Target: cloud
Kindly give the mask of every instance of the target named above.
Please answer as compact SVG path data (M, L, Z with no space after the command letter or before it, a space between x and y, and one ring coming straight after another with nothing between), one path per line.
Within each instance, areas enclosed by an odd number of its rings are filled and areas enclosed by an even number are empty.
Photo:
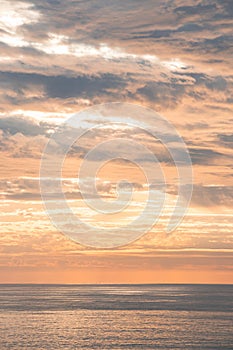
M63 76L51 76L35 74L4 72L0 74L1 79L13 87L15 91L22 95L22 97L25 97L24 88L33 86L42 87L46 93L46 97L59 98L65 99L71 97L91 97L105 93L108 94L108 92L113 91L117 88L121 89L125 86L125 82L119 77L113 74L108 74L101 76L79 76L75 77ZM14 101L14 96L12 99L12 104ZM17 101L17 97L16 95L15 104Z
M193 122L195 123L190 123L182 125L180 125L180 127L191 131L198 129L207 129L209 125L208 123L204 122Z
M45 135L46 133L49 129L49 125L45 123L37 123L33 120L29 118L25 118L21 116L14 116L16 117L12 117L0 118L0 128L3 132L7 134L14 135L18 133L20 133L26 136L30 136ZM50 130L52 126L50 124Z
M233 145L233 134L218 134L217 137L219 141L220 139L221 144L225 146L227 148L228 148L232 149Z
M203 207L217 207L219 206L233 208L233 186L221 186L213 185L211 186L195 185L193 191L192 200L192 204Z
M182 16L186 15L186 18L190 16L197 15L201 14L200 13L200 10L204 15L208 14L209 16L210 12L215 12L216 10L216 4L214 3L206 5L205 6L202 2L198 2L200 3L194 5L188 6L179 6L175 8L175 12Z
M39 267L43 263L57 268L62 265L76 267L81 264L85 268L93 263L108 268L116 263L129 269L138 268L138 258L141 265L172 269L174 266L191 270L193 265L225 270L229 264L230 254L225 252L232 248L232 208L233 204L232 177L232 137L233 133L232 106L233 77L232 58L232 0L208 0L136 1L92 0L88 1L70 0L5 1L1 1L0 29L0 133L1 169L0 187L2 202L1 217L6 220L1 229L1 266ZM98 258L96 251L90 253L91 259L76 259L81 248L65 239L62 235L51 233L51 228L42 213L38 182L40 158L49 136L62 120L83 108L94 104L114 101L131 102L155 109L177 127L187 144L194 166L194 191L191 205L196 214L188 217L173 235L166 237L162 234L165 217L155 229L132 247L127 247L112 254L110 259ZM172 185L177 178L169 156L158 143L139 131L105 129L102 134L90 135L80 144L73 145L70 151L69 176L75 159L80 161L93 144L105 137L128 137L144 144L154 151L168 176L168 192L174 194ZM114 198L117 179L104 182L99 181L97 188L103 196ZM63 181L67 199L80 199L79 187L68 177ZM132 177L136 192L145 192L129 163L125 163L128 173ZM144 154L135 150L135 160L146 161ZM106 155L117 155L118 149L108 149ZM112 166L108 173L113 176L116 168ZM123 167L119 162L119 177ZM211 211L220 215L208 216ZM100 153L98 157L102 159L105 155ZM27 174L36 178L25 178Z
M44 135L28 136L22 135L24 134L19 133L12 135L8 135L4 133L0 132L0 148L2 155L6 155L11 158L22 158L40 159L43 150L48 140Z
M46 89L48 97L57 98L81 97L84 98L92 98L99 95L111 93L114 94L114 90L124 88L126 84L121 78L115 75L111 74L107 74L100 77L94 77L82 76L74 78L73 77L67 78L69 77L51 77L46 80Z
M229 11L229 2L192 2L177 1L169 2L157 1L156 6L149 0L142 4L129 1L124 2L124 17L122 13L122 7L117 3L100 1L97 7L92 0L87 3L76 1L56 2L56 9L50 2L40 0L30 4L26 3L23 6L34 13L33 21L22 21L18 24L17 33L21 38L15 46L8 42L2 43L2 86L1 107L4 112L15 106L41 108L54 107L53 99L64 108L77 108L76 98L87 99L92 103L120 100L136 101L153 107L160 111L171 110L181 104L199 103L202 107L202 101L210 101L218 103L220 108L225 108L230 102L230 94L232 83L229 72L231 36L227 22L224 26L216 16L216 11L227 18ZM210 63L212 67L219 67L222 69L208 69ZM221 57L216 55L217 50L222 52Z
M215 164L215 162L220 160L221 159L227 158L227 156L222 153L219 152L211 149L199 148L189 148L189 150L192 161L193 164L197 164L208 165Z
M185 94L185 87L182 85L178 83L177 84L173 83L165 83L153 82L149 82L143 87L138 89L137 92L138 94L143 96L150 101L164 108L173 108L179 104L182 98Z
M35 177L19 177L12 179L0 179L0 196L2 199L16 201L41 201L40 186L40 182L44 181L48 181L48 179L39 178ZM67 199L78 200L82 199L79 185L78 178L62 178L62 183L64 194ZM117 183L106 181L104 182L97 179L96 185L98 193L100 193L102 197L115 197L115 193L117 185ZM94 194L91 191L90 179L83 179L84 185L85 195L89 198L95 198ZM54 192L54 182L51 181L51 194L50 192L51 199L56 199L61 198L59 194ZM135 183L133 185L135 189L139 190L143 189L142 188L141 184Z

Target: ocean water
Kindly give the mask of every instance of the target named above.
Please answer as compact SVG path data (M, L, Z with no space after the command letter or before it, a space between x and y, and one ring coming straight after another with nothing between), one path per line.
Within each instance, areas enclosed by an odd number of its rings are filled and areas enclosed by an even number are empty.
M198 349L202 350L207 349L233 349L233 285L0 285L0 350L9 349L13 350L32 349L44 350L57 349L110 349Z

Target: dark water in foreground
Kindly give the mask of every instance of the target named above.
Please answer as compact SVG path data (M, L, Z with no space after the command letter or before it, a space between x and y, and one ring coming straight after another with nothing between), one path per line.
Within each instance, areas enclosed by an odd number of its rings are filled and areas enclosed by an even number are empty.
M9 349L13 350L32 349L44 350L57 349L164 349L212 349L210 350L233 349L233 285L111 285L0 285L0 350Z

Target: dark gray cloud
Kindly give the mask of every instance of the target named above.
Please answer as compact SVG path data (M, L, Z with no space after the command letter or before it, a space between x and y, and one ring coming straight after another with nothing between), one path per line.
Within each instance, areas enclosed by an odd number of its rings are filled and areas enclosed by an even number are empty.
M41 41L45 40L49 32L61 33L69 36L71 42L99 43L104 42L111 43L115 46L119 46L119 41L124 46L136 47L139 49L148 46L148 40L152 40L150 48L154 53L158 50L154 43L163 40L163 44L168 44L167 48L176 46L176 42L180 44L179 49L186 51L190 50L202 51L207 43L206 54L217 44L217 47L230 48L229 40L225 40L224 34L226 28L230 28L230 24L227 21L224 25L218 20L230 18L231 11L232 6L230 1L202 0L198 2L194 1L190 1L187 6L187 1L166 1L158 0L154 1L148 0L142 2L128 0L124 1L124 5L119 1L111 1L100 0L97 2L93 0L87 1L72 1L74 0L52 2L52 1L34 1L29 2L34 4L35 9L41 13L40 22L35 24L28 24L23 27L24 34L31 38L37 39ZM213 32L216 33L216 38L213 39ZM203 33L199 37L197 33ZM212 46L211 40L215 40ZM199 60L204 58L199 56Z
M26 136L31 136L44 135L46 134L48 130L52 128L52 125L49 126L47 123L36 123L34 120L20 116L14 116L16 117L11 116L13 117L8 117L0 118L0 130L1 130L5 133L10 135L14 135L18 133L20 133Z
M207 129L209 126L209 124L204 122L196 122L192 123L188 123L184 125L180 125L180 127L183 127L181 128L186 129L192 131L198 129Z
M45 82L47 94L49 97L56 98L82 97L91 98L104 94L112 93L113 95L115 89L119 90L124 88L126 86L126 82L120 77L116 75L112 74L106 74L106 75L94 77L83 76L77 77L63 77L65 76L57 77L51 77Z
M176 28L170 29L162 29L164 30L159 29L148 31L137 32L133 39L147 39L149 38L154 39L158 39L167 38L174 37L176 33L184 33L188 32L192 33L204 31L205 27L201 25L194 23L187 23L185 24L180 26Z
M213 38L205 38L198 41L196 40L190 42L190 45L189 50L193 49L197 50L205 55L207 53L217 54L221 55L217 57L221 58L222 53L225 52L225 54L232 54L233 50L232 48L233 34L228 34L230 35L217 35Z
M233 149L233 134L218 134L217 136L218 138L218 142L220 139L221 144L228 148Z
M24 89L34 86L43 88L47 97L65 99L71 97L87 97L91 98L103 94L114 93L115 88L120 90L125 87L126 83L121 77L113 74L105 74L101 76L75 76L77 77L69 76L51 76L39 74L11 72L2 72L0 75L0 79L4 82L3 85L11 88L17 93L16 97L7 97L12 100L10 101L16 104L20 101L20 97L25 99Z
M226 158L226 155L220 152L216 151L212 149L202 148L189 148L189 151L192 161L193 164L206 165L213 165L217 163L215 162L225 158Z
M179 14L179 15L188 17L194 15L199 15L200 13L201 12L205 17L206 13L208 16L211 12L215 12L216 10L216 5L215 1L209 1L209 4L205 5L204 6L204 1L201 1L197 3L195 1L195 4L191 6L179 6L175 8L174 12Z
M5 152L9 154L12 158L33 158L40 159L43 150L48 139L49 135L56 127L54 124L45 122L36 122L35 120L21 116L12 116L10 117L6 117L0 118L0 148L1 152Z
M160 110L172 109L179 104L185 99L193 98L197 101L206 101L212 98L213 102L222 103L230 103L230 94L232 90L232 82L228 82L227 79L220 76L211 77L204 73L180 72L175 72L170 76L163 73L155 81L147 80L146 75L142 77L141 73L129 74L119 74L107 73L86 75L84 74L78 75L74 72L67 75L55 75L47 73L47 75L43 74L19 72L9 72L5 71L0 73L2 95L0 98L2 101L2 108L6 102L15 106L20 106L25 104L46 102L47 99L58 99L63 100L73 98L80 98L87 99L94 103L106 101L122 100L137 101L145 101L155 106ZM218 95L217 92L223 92L225 95Z
M214 91L224 91L228 89L228 84L227 79L221 76L216 76L212 77L205 74L190 73L190 76L194 78L195 80L195 85L198 86L204 86L208 88L209 90Z
M194 185L193 193L192 198L192 203L199 206L206 207L214 207L218 206L229 207L233 207L233 186L212 186Z
M185 87L182 85L178 83L177 84L173 83L168 83L150 82L143 86L144 87L138 89L137 94L141 95L150 101L155 103L158 104L164 108L172 108L177 105L185 94Z
M232 19L233 13L232 1L230 0L217 0L216 2L218 5L218 9L220 9L220 11L219 11L215 14L215 18L218 19L218 18L221 19L221 18L225 19L229 18Z

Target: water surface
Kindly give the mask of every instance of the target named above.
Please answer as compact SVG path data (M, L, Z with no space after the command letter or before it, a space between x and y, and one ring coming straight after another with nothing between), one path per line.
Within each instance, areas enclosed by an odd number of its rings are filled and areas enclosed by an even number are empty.
M55 349L169 349L217 349L233 349L233 285L0 285L0 350L9 349L13 350L30 349L46 350Z

